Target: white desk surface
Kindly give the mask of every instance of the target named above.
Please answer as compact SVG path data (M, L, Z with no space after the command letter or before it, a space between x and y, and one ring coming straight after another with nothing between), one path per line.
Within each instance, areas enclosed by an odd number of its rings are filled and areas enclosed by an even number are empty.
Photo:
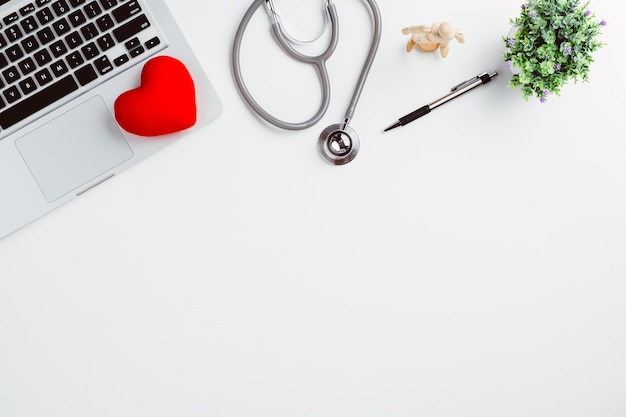
M284 132L261 122L250 113L236 91L229 66L233 35L250 0L215 1L169 0L170 5L224 102L224 113L216 122L0 242L0 415L4 417L172 417L331 417L472 417L623 417L626 413L626 141L624 126L623 41L624 2L593 0L591 8L608 23L587 84L570 85L546 104L523 100L517 90L508 89L500 39L519 10L520 1L380 1L384 27L379 52L352 123L363 141L356 161L342 168L324 164L316 153L317 136L326 125L341 121L370 40L369 15L360 1L337 0L342 40L328 67L333 79L333 104L319 126L303 132ZM267 18L258 14L244 48L247 77L269 107L288 116L306 114L320 97L314 71L291 66L270 41ZM402 26L430 23L446 19L464 28L467 43L452 43L449 57L406 52ZM500 70L501 77L405 127L383 134L382 129L404 114L443 95L453 84L487 70ZM288 27L312 35L321 23L318 0L301 1L297 11L287 0L276 0Z

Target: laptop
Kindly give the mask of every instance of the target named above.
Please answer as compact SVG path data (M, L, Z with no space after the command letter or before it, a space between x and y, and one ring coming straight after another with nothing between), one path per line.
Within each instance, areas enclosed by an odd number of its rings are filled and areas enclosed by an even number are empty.
M163 0L0 0L0 239L107 180L191 132L215 120L222 112L221 101ZM177 132L158 136L146 137L127 132L116 122L114 103L123 93L140 87L142 70L146 63L160 56L171 57L183 63L194 81L197 113L195 125Z

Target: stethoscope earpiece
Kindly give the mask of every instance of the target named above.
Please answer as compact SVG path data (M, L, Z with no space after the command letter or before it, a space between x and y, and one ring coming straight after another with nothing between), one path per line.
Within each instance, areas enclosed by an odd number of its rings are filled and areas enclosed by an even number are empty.
M355 130L343 123L338 123L329 126L321 132L318 141L318 151L321 157L327 162L333 165L343 165L352 161L358 154L360 147L360 140Z

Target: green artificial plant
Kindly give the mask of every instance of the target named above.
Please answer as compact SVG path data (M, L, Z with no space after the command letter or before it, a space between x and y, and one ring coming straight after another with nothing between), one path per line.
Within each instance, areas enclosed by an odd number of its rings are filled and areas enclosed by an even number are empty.
M598 40L602 27L606 25L606 20L599 21L589 9L589 1L581 4L579 0L529 0L521 6L519 17L509 20L514 29L508 36L504 36L503 40L507 48L503 56L508 66L515 69L513 77L509 80L509 86L515 88L520 87L522 96L527 100L534 95L543 103L547 101L547 96L551 94L559 95L562 86L571 81L588 81L588 73L593 59L592 54L605 44Z

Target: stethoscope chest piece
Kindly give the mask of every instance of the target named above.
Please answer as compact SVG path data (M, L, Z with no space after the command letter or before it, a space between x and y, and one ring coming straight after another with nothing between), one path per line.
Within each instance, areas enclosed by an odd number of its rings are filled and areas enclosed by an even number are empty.
M321 157L327 162L333 165L343 165L352 161L358 154L360 146L360 141L354 129L344 123L338 123L329 126L321 132L318 142L318 151Z

